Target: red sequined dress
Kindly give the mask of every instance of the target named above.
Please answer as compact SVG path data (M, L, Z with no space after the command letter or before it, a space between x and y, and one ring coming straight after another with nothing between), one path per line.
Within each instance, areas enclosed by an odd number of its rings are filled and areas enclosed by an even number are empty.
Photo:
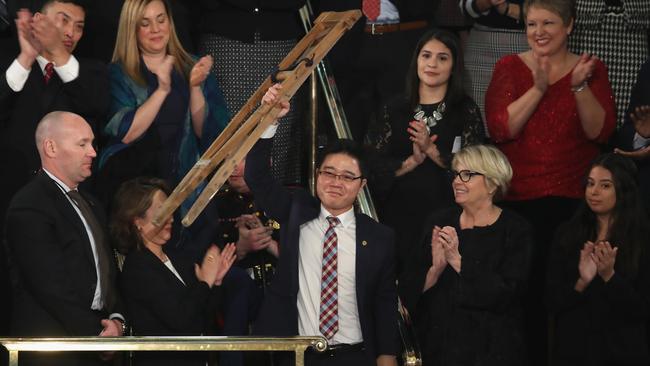
M571 71L549 87L533 114L520 133L512 139L509 132L507 107L531 88L534 83L531 71L518 55L510 55L499 60L495 67L492 79L486 95L486 120L491 138L509 159L514 173L507 200L528 200L551 196L574 198L583 197L583 181L590 162L600 153L600 144L606 142L615 129L615 110L614 101L605 65L598 60L589 83L589 88L603 107L606 113L604 125L599 135L593 140L589 140L584 133L578 114L575 98L571 89Z

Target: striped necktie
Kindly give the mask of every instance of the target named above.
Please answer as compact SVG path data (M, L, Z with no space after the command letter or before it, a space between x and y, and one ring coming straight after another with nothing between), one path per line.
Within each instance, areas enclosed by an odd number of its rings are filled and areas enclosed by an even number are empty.
M337 257L338 247L338 239L334 227L341 223L337 217L327 216L329 226L325 233L323 247L321 287L321 297L319 321L319 329L322 335L329 339L335 335L339 328L338 319L338 274L337 267L338 261Z
M362 5L362 9L363 13L368 19L369 20L373 22L379 17L380 13L380 0L363 0Z

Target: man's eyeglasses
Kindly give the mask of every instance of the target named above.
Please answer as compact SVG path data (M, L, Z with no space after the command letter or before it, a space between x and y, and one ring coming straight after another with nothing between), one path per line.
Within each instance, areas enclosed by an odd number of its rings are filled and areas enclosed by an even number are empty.
M350 183L358 179L360 179L364 177L362 176L354 176L347 174L337 174L330 171L320 170L318 170L318 174L322 177L331 180L336 180L337 178L345 182Z
M462 182L469 182L473 176L483 176L484 174L478 172L467 170L456 171L454 170L450 170L449 173L451 180L455 179L458 176Z

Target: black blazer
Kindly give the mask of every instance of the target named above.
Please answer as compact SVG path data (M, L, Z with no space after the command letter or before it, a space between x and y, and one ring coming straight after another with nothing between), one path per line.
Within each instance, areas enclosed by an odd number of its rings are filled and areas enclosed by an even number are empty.
M215 317L219 287L215 287L211 290L206 283L197 280L194 271L194 263L190 259L174 253L167 253L174 267L183 280L184 284L147 248L127 254L120 280L127 308L127 313L133 327L134 335L161 336L204 335L209 333L209 320ZM155 365L205 365L204 354L190 354L182 352L141 352L134 355L138 365L150 364Z
M267 212L268 216L280 223L280 257L275 278L266 295L254 332L263 335L289 336L298 334L297 294L299 289L298 268L300 226L305 223L318 217L320 210L320 201L303 190L296 190L292 193L271 178L269 170L269 159L272 139L260 139L248 154L245 172L245 179L252 191L259 206ZM394 234L392 230L363 214L356 214L356 285L358 310L362 334L368 357L373 359L380 355L397 355L397 298L394 271Z
M65 195L57 185L46 173L41 171L33 180L16 194L9 207L6 222L6 241L10 265L13 294L12 335L37 337L76 336L98 336L102 329L100 320L115 312L122 312L115 284L117 269L112 253L107 243L101 248L112 261L109 269L111 282L108 286L109 297L116 299L114 305L102 312L91 310L97 279L95 264L88 235L80 218ZM105 222L104 214L92 198L85 195L101 224Z

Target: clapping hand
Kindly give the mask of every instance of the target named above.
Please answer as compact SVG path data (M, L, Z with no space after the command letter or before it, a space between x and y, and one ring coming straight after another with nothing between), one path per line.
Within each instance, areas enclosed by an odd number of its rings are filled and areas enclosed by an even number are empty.
M534 65L531 71L534 82L534 87L540 91L543 95L547 89L549 84L549 80L550 64L547 56L538 56L533 53L533 57L535 61Z
M46 51L54 57L63 57L68 58L71 52L64 45L64 33L51 21L49 17L41 13L37 13L33 16L32 27L33 36L42 47ZM58 63L63 64L63 61Z
M216 273L216 277L213 285L220 286L222 283L223 279L229 270L236 259L236 247L234 243L228 243L221 252L217 260L217 265L218 269Z
M455 228L450 226L446 226L441 228L439 234L439 240L443 247L445 256L447 263L452 266L457 273L460 273L461 269L461 256L459 252L459 240Z
M636 107L630 115L632 121L638 134L645 138L650 138L650 105L641 105L643 106Z
M440 236L440 227L435 225L432 231L431 246L432 265L427 272L423 289L423 293L435 285L440 275L446 267L447 263L445 252Z
M592 258L596 265L598 274L606 283L611 279L615 272L614 268L618 247L612 247L608 241L599 241L595 246L593 253L591 254Z
M28 69L30 68L35 59L42 50L42 46L35 38L32 31L32 15L30 11L26 9L22 9L17 12L17 18L15 21L18 33L18 39L21 52L18 59L22 66Z
M171 89L171 73L174 66L175 61L174 57L170 55L166 55L163 61L155 70L150 70L157 76L158 82L158 87L165 92L169 92Z
M282 90L282 84L276 83L270 87L262 98L262 104L273 105L278 100L280 93L281 88ZM288 112L290 108L290 105L288 101L280 102L281 109L276 118L279 119L285 116Z
M578 267L579 273L580 278L585 286L589 284L597 274L597 267L595 262L592 257L593 255L595 246L593 242L587 241L583 247L580 251L580 255Z
M592 56L588 54L582 54L579 59L571 74L571 86L574 88L580 87L582 85L588 82L592 75L595 68L596 62L599 59L595 56Z
M190 87L198 87L206 79L209 74L213 64L213 59L211 55L206 55L199 59L192 69L190 73Z
M196 263L195 268L195 274L198 279L206 283L211 287L214 285L220 285L223 278L231 266L235 259L235 245L231 243L225 246L223 252L214 244L209 247L200 266Z
M426 159L426 155L425 153L421 151L418 144L414 143L412 143L412 149L413 153L412 155L414 160L416 164L420 164Z

